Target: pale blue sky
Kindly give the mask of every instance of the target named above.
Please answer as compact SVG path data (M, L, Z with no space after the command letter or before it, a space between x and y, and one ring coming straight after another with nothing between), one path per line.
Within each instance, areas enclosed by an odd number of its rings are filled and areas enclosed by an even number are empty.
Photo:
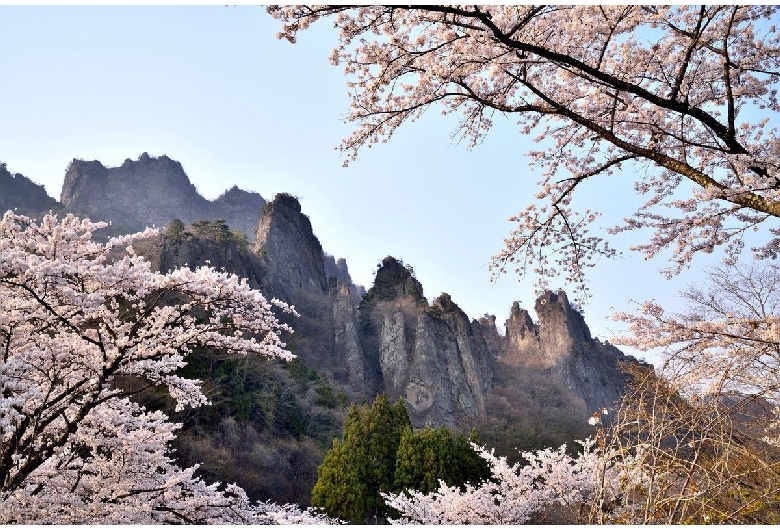
M340 121L348 106L347 90L341 69L330 65L327 58L336 36L327 21L302 34L296 46L274 38L280 26L259 7L0 7L0 161L44 186L57 199L67 165L72 158L96 159L111 167L146 152L178 159L199 191L211 200L233 184L271 199L280 191L297 195L327 253L346 258L354 280L369 287L378 261L390 254L413 266L429 300L445 290L473 318L492 312L502 324L514 299L531 310L534 299L532 278L519 283L511 274L491 285L487 265L513 226L506 220L532 200L537 179L523 153L536 146L517 132L512 120L500 121L484 143L471 151L450 141L457 118L443 118L433 109L422 120L399 131L390 142L368 150L346 170L334 148L349 129ZM656 298L676 308L675 292L698 277L703 260L681 277L669 282L656 272L666 264L660 260L648 263L626 249L639 234L628 234L612 240L625 258L599 264L591 275L592 300L586 308L586 320L594 334L606 340L618 327L608 319L610 308L627 311L629 299ZM600 226L613 226L638 203L628 174L593 180L579 204L606 212Z

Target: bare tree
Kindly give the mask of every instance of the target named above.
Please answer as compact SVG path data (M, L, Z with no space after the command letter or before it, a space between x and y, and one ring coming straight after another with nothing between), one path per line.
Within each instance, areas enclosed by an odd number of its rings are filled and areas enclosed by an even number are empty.
M633 380L630 391L625 395L616 422L608 432L611 446L621 455L634 454L633 469L626 472L644 485L628 489L622 500L626 518L632 522L695 523L717 522L734 524L775 523L780 519L780 447L777 422L778 386L780 382L780 287L780 267L773 262L758 264L733 264L710 269L707 285L690 287L682 293L689 307L681 314L667 314L659 305L647 302L635 314L623 313L615 317L630 323L631 337L616 340L643 350L659 349L665 362L656 372L629 366ZM596 509L597 520L605 512Z

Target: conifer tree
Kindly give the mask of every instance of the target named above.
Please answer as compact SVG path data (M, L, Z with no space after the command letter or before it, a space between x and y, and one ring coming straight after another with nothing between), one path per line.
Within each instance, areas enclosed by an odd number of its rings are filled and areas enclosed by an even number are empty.
M440 479L450 485L461 486L467 483L476 485L490 477L489 466L471 447L468 439L461 435L455 436L445 427L434 429L427 427L419 433L414 433L405 405L400 399L391 407L385 394L379 394L371 406L352 405L345 421L341 440L335 440L318 471L318 480L312 491L311 503L330 516L355 523L384 522L388 515L388 508L381 494L408 489L415 489L427 492L437 490ZM477 432L472 430L472 439L478 440Z
M320 507L327 513L337 514L338 518L351 521L358 521L362 519L366 510L365 503L367 496L367 487L358 477L354 463L350 459L345 447L338 439L334 439L332 446L319 469L319 479L312 491L311 504ZM353 405L353 411L357 409Z
M398 451L395 478L395 490L417 489L423 493L427 493L434 490L438 487L440 478L446 482L445 475L453 467L454 446L451 433L445 428L432 429L428 426L422 431L414 434L411 429L407 429L402 436Z
M400 441L397 456L394 480L394 491L416 490L425 494L438 489L440 480L451 486L462 486L466 484L478 485L490 477L489 466L471 447L468 439L461 434L456 437L446 426L435 429L428 427L416 433L409 429L405 430ZM476 431L472 431L472 436L477 440Z
M317 506L331 516L357 523L369 521L374 522L384 521L386 508L380 493L392 490L396 455L403 430L412 427L402 401L391 407L385 394L379 394L370 407L353 405L346 417L341 441L334 444L318 471L318 480L312 492L312 505Z

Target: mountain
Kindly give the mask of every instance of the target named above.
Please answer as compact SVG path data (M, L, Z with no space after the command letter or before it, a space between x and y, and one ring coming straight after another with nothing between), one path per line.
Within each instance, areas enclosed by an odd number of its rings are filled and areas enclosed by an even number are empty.
M51 210L58 211L61 205L47 194L43 186L35 183L23 175L19 174L11 174L4 163L0 163L0 215L8 210L16 209L17 213L33 217L39 217Z
M484 343L475 336L468 318L452 301L448 295L442 294L430 306L423 295L423 287L410 270L400 261L388 256L382 262L376 274L374 284L362 300L359 313L360 338L365 360L370 372L378 374L377 381L366 380L367 385L375 385L369 391L385 391L392 401L402 397L406 403L410 418L414 427L446 425L463 429L485 413L484 399L492 380L489 353Z
M180 241L161 236L158 247L147 252L154 265L163 270L186 264L194 266L206 263L238 273L267 294L294 305L300 314L298 318L284 317L296 331L288 340L289 347L308 367L323 373L340 384L352 401L369 400L379 392L386 392L391 400L402 398L407 403L411 421L416 427L445 425L463 430L492 414L490 404L497 400L497 393L533 373L580 416L583 426L592 412L611 407L619 397L625 380L618 367L620 362L637 362L613 346L593 339L581 313L572 307L564 292L545 292L535 302L536 321L515 302L501 335L492 316L471 320L445 292L429 303L412 269L390 255L380 263L373 285L367 292L352 283L345 260L326 255L296 197L282 193L263 206L251 251L245 253L232 246L190 236ZM529 410L538 398L511 401L529 401Z
M164 226L176 217L187 224L199 219L221 219L247 236L250 251L186 232L186 237L163 237L147 250L150 258L160 270L209 262L248 278L252 285L297 307L301 317L289 321L297 331L289 340L290 348L311 368L323 372L342 385L351 400L370 399L378 392L387 392L391 399L403 398L408 403L413 424L464 427L489 413L497 388L509 388L516 379L533 373L554 382L572 403L588 413L611 405L619 397L623 384L618 362L636 362L611 345L593 339L582 315L571 306L564 293L545 292L534 304L537 321L516 302L500 334L493 316L471 321L446 292L429 303L412 269L393 257L384 258L377 271L374 284L368 291L352 283L346 262L325 253L296 197L282 192L268 203L260 195L233 187L213 202L202 198L178 162L165 156L155 158L143 153L136 161L128 159L119 167L108 168L98 161L73 160L66 174L59 203L46 195L45 190L22 175L11 175L3 164L0 168L0 207L38 215L50 209L111 221L114 234L139 230L150 224Z
M210 410L175 413L157 393L142 393L146 405L164 408L185 427L176 444L184 466L203 461L202 472L209 480L237 481L254 498L274 497L277 501L307 503L319 463L341 425L348 403L370 402L377 393L385 392L391 400L404 399L414 427L445 425L464 432L477 425L482 442L511 457L519 450L555 445L593 433L587 421L593 412L611 408L620 396L626 380L618 365L640 362L592 336L582 314L570 304L565 293L548 291L536 299L532 314L516 301L500 332L494 315L471 320L446 292L429 301L411 266L389 255L381 261L369 290L352 282L346 260L326 254L297 198L283 192L267 203L259 195L232 188L213 202L201 197L179 163L164 156L155 159L144 154L136 161L126 160L119 168L107 168L99 162L74 160L68 169L59 204L26 178L0 169L0 205L38 212L50 208L111 221L113 233L139 230L150 224L165 226L175 217L188 224L200 219L221 219L225 221L168 228L158 236L134 246L159 270L206 264L238 274L266 295L294 305L300 316L280 315L295 331L284 339L299 361L281 366L262 359L225 359L207 351L195 352L186 370L190 376L202 379L214 404ZM246 235L237 237L228 227Z
M527 311L514 304L503 335L499 333L493 315L471 321L446 292L429 304L423 296L423 287L415 278L410 268L388 256L382 263L373 286L367 293L360 306L360 336L365 358L381 376L377 389L383 389L393 399L400 397L407 402L411 419L414 425L447 425L462 429L496 413L494 404L504 390L525 381L525 390L530 390L528 379L533 376L540 380L536 384L546 388L537 395L505 400L516 410L526 400L525 413L541 410L557 394L584 422L592 412L612 407L621 395L625 380L619 368L619 362L639 362L614 347L592 338L582 315L570 305L565 293L547 291L536 300L535 311L539 322L534 322Z
M156 158L144 153L136 160L126 159L120 167L108 168L98 161L73 160L66 173L60 200L65 211L111 223L110 234L118 234L142 230L148 226L164 227L172 220L178 218L186 224L201 219L223 219L230 227L241 231L251 239L257 226L260 211L265 201L259 194L241 190L234 186L214 201L210 201L201 196L184 171L180 163L164 155Z
M371 399L377 392L386 392L391 400L404 398L414 426L437 425L466 428L490 412L487 402L497 381L503 383L510 374L537 373L555 383L571 400L579 403L584 423L593 411L611 407L620 395L624 382L618 362L637 362L609 344L593 339L581 313L574 309L563 292L545 292L535 303L536 322L516 303L505 325L505 334L499 334L494 319L470 320L446 292L429 303L411 268L389 255L380 264L372 287L361 298L362 288L352 284L345 261L326 255L297 199L282 193L264 206L253 249L262 264L263 278L256 281L266 292L295 305L302 316L291 323L297 331L290 344L306 365L324 372L343 385L352 399Z

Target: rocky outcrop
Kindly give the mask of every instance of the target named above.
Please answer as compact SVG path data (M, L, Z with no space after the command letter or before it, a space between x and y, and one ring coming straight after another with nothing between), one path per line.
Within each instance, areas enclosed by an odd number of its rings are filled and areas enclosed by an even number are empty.
M509 319L505 323L506 334L502 337L494 331L495 317L486 317L477 322L493 353L493 370L504 375L521 371L535 371L554 377L573 395L582 399L588 411L594 411L612 407L623 391L625 378L619 368L619 362L639 362L635 358L625 355L612 345L593 339L581 313L571 306L565 293L546 291L536 301L534 309L539 322L534 322L527 311L521 308L517 302L513 304Z
M325 253L323 255L323 261L326 275L328 278L333 277L339 282L351 282L351 279L346 261L343 257L338 259L329 254Z
M374 384L369 382L369 375L363 350L360 345L358 322L356 309L360 298L354 298L354 290L352 285L346 281L336 282L334 277L330 278L334 280L331 285L333 316L333 331L334 357L337 363L341 362L345 369L343 378L351 397L357 401L361 397L369 397Z
M265 205L257 228L253 251L262 264L264 275L261 282L267 294L294 305L300 316L288 321L296 331L288 340L289 347L308 367L324 372L342 384L347 395L356 401L373 397L377 379L366 362L358 336L357 307L364 290L361 286L355 286L350 279L346 262L325 254L308 218L302 211L299 201L291 195L282 193Z
M362 349L381 376L381 387L393 399L400 397L406 399L413 425L447 425L463 427L492 411L485 405L490 394L500 387L503 394L511 395L506 389L531 379L537 387L547 381L548 394L529 398L540 404L546 399L566 400L581 413L581 422L586 422L586 412L612 407L621 394L625 380L618 366L620 362L638 362L612 346L593 339L582 315L570 305L564 292L546 292L536 300L535 309L539 321L535 323L528 311L514 303L503 336L497 332L495 317L489 315L471 322L445 292L429 306L423 295L423 287L403 263L388 256L382 263L373 286L366 295L360 308Z
M446 425L460 428L470 423L485 412L485 394L490 384L486 347L472 331L468 318L446 294L438 297L430 307L423 296L422 286L402 263L391 257L386 257L376 275L374 285L366 294L360 307L360 315L363 351L381 376L381 387L392 400L404 398L413 426Z
M266 262L270 282L276 292L288 299L295 299L304 293L323 294L327 293L328 287L321 244L314 234L309 218L301 212L301 205L295 197L285 193L281 193L263 207L260 221L256 231L253 250Z
M35 217L39 217L50 211L58 211L60 207L59 203L48 195L43 186L35 183L20 173L12 174L7 169L6 164L0 163L0 215L9 210L15 210L19 214Z
M324 253L323 260L326 276L329 281L334 281L338 284L344 284L349 286L351 297L355 302L356 306L365 294L365 288L361 285L357 285L353 283L350 275L346 260L342 258L337 259L330 254Z
M137 242L134 246L138 252L147 257L154 269L166 272L173 269L184 266L192 268L204 266L210 266L220 270L225 270L247 279L251 287L267 292L266 287L263 283L266 275L261 261L255 254L242 250L233 242L218 242L205 238L188 234L181 238L174 238L161 235L154 238Z
M141 230L148 226L163 227L176 217L187 224L200 219L223 219L232 228L243 231L251 241L258 222L261 209L265 201L259 194L243 191L235 187L227 191L215 201L209 201L201 196L184 171L180 163L164 155L156 158L144 153L135 161L128 159L119 167L107 168L98 161L73 160L66 174L60 200L66 210L92 219L111 222L110 233L124 233Z
M611 407L623 390L624 378L618 367L620 362L639 362L614 347L593 339L581 313L571 306L564 292L546 292L534 303L535 318L515 302L501 334L491 314L471 322L446 292L429 303L411 268L391 256L382 261L369 292L353 283L345 260L326 255L296 197L281 192L268 204L258 195L233 187L213 202L201 197L178 163L164 156L155 159L144 154L136 161L127 160L119 168L107 168L99 162L74 160L67 173L61 196L64 211L112 221L112 233L137 231L152 223L162 227L176 217L187 223L200 219L224 219L230 227L248 233L251 247L237 238L211 238L205 232L177 229L135 246L160 270L207 264L238 274L270 298L275 297L295 306L300 316L280 315L296 332L285 339L289 348L309 367L337 382L352 401L371 400L379 392L386 392L392 400L404 398L414 426L445 425L465 430L480 422L499 438L506 433L529 439L542 421L547 432L555 422L562 437L575 431L593 411ZM0 165L0 206L35 215L61 206L39 186Z

